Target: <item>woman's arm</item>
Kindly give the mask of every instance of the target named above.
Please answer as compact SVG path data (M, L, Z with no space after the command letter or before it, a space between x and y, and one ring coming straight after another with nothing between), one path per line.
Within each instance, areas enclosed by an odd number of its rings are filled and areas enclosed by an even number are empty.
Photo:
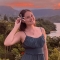
M22 33L18 32L17 33L17 28L15 26L6 38L4 42L4 43L5 46L9 46L14 44L20 41L21 38L20 35Z
M42 28L44 37L45 39L45 43L43 47L44 52L45 60L48 60L48 50L46 40L46 35L45 30L46 29Z
M19 19L18 17L17 20L15 22L14 28L12 30L6 38L4 42L5 47L6 46L9 46L14 44L20 41L21 37L20 38L21 33L19 32L17 32L20 27L21 21L20 17Z

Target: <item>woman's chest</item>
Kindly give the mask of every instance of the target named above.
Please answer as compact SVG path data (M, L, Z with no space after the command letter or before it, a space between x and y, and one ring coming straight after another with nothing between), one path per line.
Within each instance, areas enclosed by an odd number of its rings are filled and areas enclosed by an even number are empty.
M43 35L37 38L35 38L28 36L26 36L25 41L24 39L23 46L26 48L30 48L31 47L32 48L43 47L45 41L43 37Z

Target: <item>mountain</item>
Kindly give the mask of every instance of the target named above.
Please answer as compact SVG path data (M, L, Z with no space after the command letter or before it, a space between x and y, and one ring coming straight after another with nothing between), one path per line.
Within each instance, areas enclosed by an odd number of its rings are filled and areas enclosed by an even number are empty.
M42 17L42 19L52 21L50 22L56 23L60 23L60 16L58 15L54 16L48 17Z
M13 9L12 7L8 6L0 6L0 15L5 15L6 14L8 16L17 16L19 12L19 11Z
M54 9L37 9L39 10L35 9L37 10L32 10L32 11L36 17L48 17L58 15L60 15L60 9L52 10Z
M32 11L36 17L48 17L56 15L60 15L60 10L58 9L55 10L51 9L36 9L32 10ZM16 10L9 6L0 6L0 14L5 15L6 14L8 16L17 16L18 15L20 11Z
M34 14L36 18L41 18L52 21L53 22L60 22L60 9L54 9L56 10L52 9L33 9L35 10L31 10ZM20 9L21 10L16 10L13 8L9 6L0 6L0 15L5 15L6 13L7 17L11 17L12 16L13 17L18 16L20 11L22 10Z

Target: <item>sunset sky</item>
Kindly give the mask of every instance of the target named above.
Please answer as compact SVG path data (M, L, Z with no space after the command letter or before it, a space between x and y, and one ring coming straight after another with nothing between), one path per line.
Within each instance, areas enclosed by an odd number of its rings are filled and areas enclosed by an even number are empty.
M56 9L60 9L60 0L0 0L0 6L10 6L14 8L37 8L35 9L40 8L44 8L42 9L47 8Z

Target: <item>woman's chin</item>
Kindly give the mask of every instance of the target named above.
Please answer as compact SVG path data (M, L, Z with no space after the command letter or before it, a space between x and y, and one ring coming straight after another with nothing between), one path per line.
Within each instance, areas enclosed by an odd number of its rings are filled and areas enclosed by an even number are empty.
M30 23L27 25L34 25L36 23Z

